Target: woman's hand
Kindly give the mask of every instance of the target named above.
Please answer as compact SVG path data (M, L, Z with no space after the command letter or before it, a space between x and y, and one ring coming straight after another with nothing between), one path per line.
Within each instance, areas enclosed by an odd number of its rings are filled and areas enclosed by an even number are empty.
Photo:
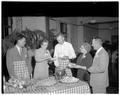
M87 70L86 66L83 66L77 65L76 68L80 68L86 70Z
M69 62L68 67L73 68L75 68L76 64L72 63L70 63Z
M57 58L52 58L49 60L53 61L57 60Z
M80 68L86 70L87 69L86 66L83 66L77 65L73 63L69 63L68 67L69 66L71 68Z

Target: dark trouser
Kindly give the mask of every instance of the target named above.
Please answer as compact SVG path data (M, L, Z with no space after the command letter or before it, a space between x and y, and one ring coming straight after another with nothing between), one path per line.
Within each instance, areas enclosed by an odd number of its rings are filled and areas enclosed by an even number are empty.
M86 81L89 85L90 79L90 73L87 71L82 69L78 69L77 75L77 79L78 78L82 81Z

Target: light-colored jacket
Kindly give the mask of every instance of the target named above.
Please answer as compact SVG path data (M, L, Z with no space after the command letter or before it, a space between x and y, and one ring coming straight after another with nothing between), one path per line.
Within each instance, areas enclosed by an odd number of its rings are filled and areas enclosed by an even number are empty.
M93 87L107 87L109 85L108 72L109 58L108 54L104 48L102 48L95 56L93 60L93 62L92 66L88 69L91 73L90 80L90 85Z

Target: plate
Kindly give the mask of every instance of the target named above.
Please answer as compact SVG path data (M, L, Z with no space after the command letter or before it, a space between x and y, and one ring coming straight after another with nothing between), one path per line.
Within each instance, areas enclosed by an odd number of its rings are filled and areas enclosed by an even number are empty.
M54 79L56 78L47 78L49 79L45 79L38 82L37 85L42 86L51 86L56 84L58 82Z
M64 78L60 80L60 82L65 83L74 83L79 81L79 79L74 77L69 77L68 76L64 77Z

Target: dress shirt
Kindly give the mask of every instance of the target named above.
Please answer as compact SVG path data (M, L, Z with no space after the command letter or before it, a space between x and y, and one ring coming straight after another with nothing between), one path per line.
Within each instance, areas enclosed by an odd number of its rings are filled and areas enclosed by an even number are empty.
M71 59L76 58L75 52L71 43L65 42L62 44L57 44L55 47L54 57L58 57L57 58L59 57L68 56L70 60Z
M68 56L70 60L71 59L76 58L75 52L71 43L65 42L63 44L59 44L59 42L55 47L54 57L58 59L59 57ZM59 63L57 59L55 62L56 67L57 66L59 66Z

